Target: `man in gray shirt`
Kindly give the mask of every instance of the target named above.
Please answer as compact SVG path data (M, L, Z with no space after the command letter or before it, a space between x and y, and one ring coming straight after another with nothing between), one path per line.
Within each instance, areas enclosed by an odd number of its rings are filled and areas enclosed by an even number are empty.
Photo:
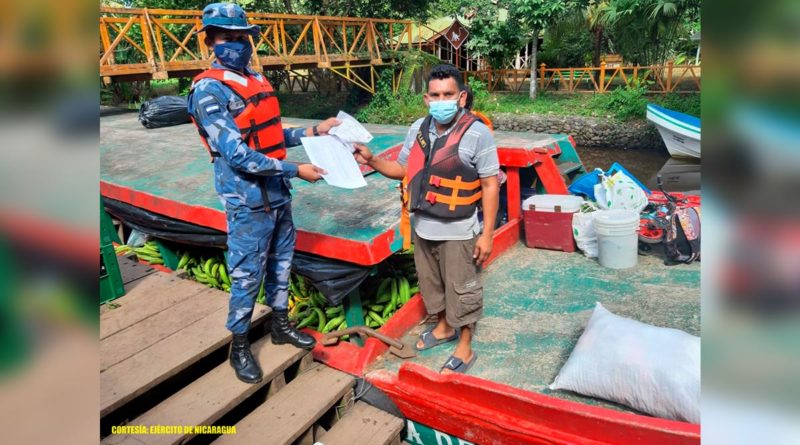
M415 262L420 283L420 289L427 312L438 316L438 323L422 333L416 347L421 350L458 340L455 350L442 367L442 373L458 372L465 373L478 357L470 345L474 329L483 312L483 289L478 274L480 267L490 256L499 198L498 172L499 166L496 146L489 128L465 109L467 94L459 71L451 65L440 65L433 68L429 76L425 102L429 109L429 115L416 121L411 127L396 162L373 156L367 147L356 144L356 159L388 177L405 181L409 209L414 215ZM483 209L484 222L482 231L477 216L479 202Z

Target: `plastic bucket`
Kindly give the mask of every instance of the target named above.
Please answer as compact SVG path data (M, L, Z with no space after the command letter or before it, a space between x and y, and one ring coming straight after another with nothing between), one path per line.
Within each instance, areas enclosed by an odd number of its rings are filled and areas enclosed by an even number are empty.
M601 210L596 212L594 223L598 238L598 261L602 266L615 269L623 269L636 266L638 259L638 238L637 231L639 227L639 215L633 210Z

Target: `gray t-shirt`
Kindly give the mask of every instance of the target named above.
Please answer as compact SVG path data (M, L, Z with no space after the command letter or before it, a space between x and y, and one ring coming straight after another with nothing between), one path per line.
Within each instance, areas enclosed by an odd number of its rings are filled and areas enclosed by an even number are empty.
M499 171L499 164L496 146L491 131L483 122L478 121L471 125L469 129L465 132L459 146L459 157L464 163L475 167L480 178L484 178L497 175ZM414 214L413 223L417 235L424 239L436 241L447 240L468 240L481 233L476 211L471 217L455 221L444 221ZM401 151L398 157L398 162L405 167L407 165L409 153L424 118L420 118L410 128ZM438 137L446 137L455 126L451 127L443 134L438 136L435 124L431 119L429 138L432 145Z

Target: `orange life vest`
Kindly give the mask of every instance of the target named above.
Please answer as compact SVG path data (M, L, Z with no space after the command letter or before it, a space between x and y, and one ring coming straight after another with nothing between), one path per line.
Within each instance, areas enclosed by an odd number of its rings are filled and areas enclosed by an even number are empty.
M244 75L228 70L219 68L212 68L203 72L194 78L193 85L202 79L211 78L221 82L232 90L246 104L243 110L233 119L241 132L243 141L252 149L267 156L281 160L286 157L286 147L281 122L279 105L273 88L266 78L262 76ZM192 119L200 133L201 139L212 158L220 156L216 151L211 150L207 140L207 133Z

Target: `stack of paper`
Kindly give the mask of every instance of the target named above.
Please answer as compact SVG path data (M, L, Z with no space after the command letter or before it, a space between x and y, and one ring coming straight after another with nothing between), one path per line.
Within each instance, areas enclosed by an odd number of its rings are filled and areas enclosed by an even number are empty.
M358 165L352 154L355 150L352 144L357 143L364 144L369 142L374 138L365 127L349 114L340 111L336 117L342 124L332 128L327 136L307 137L300 138L304 148L311 163L327 171L323 177L328 184L333 186L351 189L363 187L367 185Z
M373 137L365 127L354 118L348 114L340 110L336 117L341 123L341 124L332 128L329 132L330 135L335 135L344 142L352 144L354 143L365 144L370 142L373 138Z

